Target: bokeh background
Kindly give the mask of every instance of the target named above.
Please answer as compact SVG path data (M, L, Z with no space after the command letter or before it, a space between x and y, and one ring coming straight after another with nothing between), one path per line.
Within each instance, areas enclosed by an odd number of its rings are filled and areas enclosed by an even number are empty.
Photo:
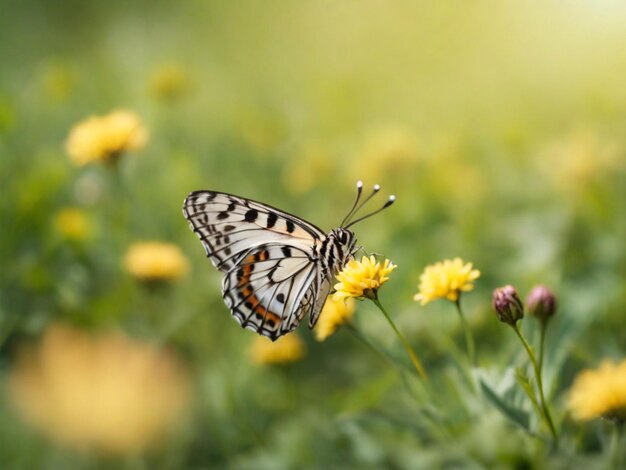
M411 300L425 265L459 255L483 273L464 303L483 369L505 389L511 363L524 364L523 351L489 309L492 288L512 282L522 294L538 282L556 290L561 308L548 338L547 379L560 422L586 438L552 458L559 462L602 462L602 433L576 431L563 404L575 372L606 358L624 358L626 295L626 6L620 1L523 2L353 1L133 2L0 0L0 319L0 461L5 468L431 468L446 466L533 467L537 462L536 442L462 386L453 359L463 348L463 336L451 305L442 301L423 307ZM182 199L193 189L220 190L267 202L329 229L337 225L351 205L358 178L399 198L391 209L355 227L366 251L384 254L399 266L380 296L433 376L454 435L440 435L429 406L412 395L405 376L343 328L321 343L303 325L294 360L283 364L254 363L249 352L257 336L237 326L221 300L219 276L181 214ZM116 164L75 165L65 145L73 127L91 115L103 116L121 108L136 114L149 134L144 146L121 155ZM399 361L408 364L399 343L372 305L359 302L355 320L364 335ZM176 265L160 280L146 279L128 267L129 248L143 242L165 242L174 253L147 255Z

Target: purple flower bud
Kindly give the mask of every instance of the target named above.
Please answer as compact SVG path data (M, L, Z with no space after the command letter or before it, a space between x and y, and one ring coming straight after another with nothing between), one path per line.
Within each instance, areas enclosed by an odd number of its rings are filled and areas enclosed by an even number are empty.
M543 285L538 285L533 288L526 299L529 314L543 322L547 322L556 312L557 304L556 299L552 291L547 287Z
M511 326L515 326L518 320L522 319L524 315L524 308L515 288L510 285L506 285L506 286L498 288L493 291L493 307L499 320Z

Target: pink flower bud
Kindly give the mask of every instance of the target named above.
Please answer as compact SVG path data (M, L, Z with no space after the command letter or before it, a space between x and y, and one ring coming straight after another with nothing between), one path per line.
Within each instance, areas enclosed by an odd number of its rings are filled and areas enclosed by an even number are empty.
M556 312L557 304L556 299L552 291L547 287L543 285L538 285L533 288L526 299L529 314L543 322L547 322Z
M506 286L498 288L493 291L493 307L499 320L514 327L518 320L522 319L524 315L524 308L515 288L510 285L506 285Z

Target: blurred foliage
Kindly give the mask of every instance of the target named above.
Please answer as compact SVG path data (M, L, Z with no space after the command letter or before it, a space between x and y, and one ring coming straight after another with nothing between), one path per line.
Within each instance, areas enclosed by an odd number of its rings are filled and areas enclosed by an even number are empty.
M0 0L0 181L5 195L0 201L3 228L0 232L0 462L8 468L387 468L496 467L575 466L602 467L610 457L607 423L575 424L565 411L567 391L579 369L625 356L626 332L621 326L626 304L626 47L626 6L614 0L558 2L397 2L308 0L299 2L135 1L131 2ZM355 227L359 242L369 252L382 253L399 266L381 292L383 302L424 362L438 394L430 403L391 331L371 303L358 303L355 321L362 338L344 327L321 344L302 325L299 332L308 353L301 361L272 366L252 364L248 351L256 336L236 326L221 299L220 279L181 214L182 199L193 189L215 189L257 199L300 215L326 229L337 226L352 202L354 183L360 178L398 196L393 208ZM173 349L190 370L195 386L194 412L161 445L141 455L108 455L54 444L23 421L5 390L20 349L59 322L88 330L121 329L137 341ZM544 381L564 437L558 453L524 431L539 426L516 380L515 367L528 367L523 349L490 310L492 289L511 282L524 295L538 282L555 290L560 306L548 332ZM64 148L71 129L86 118L123 108L135 112L151 135L144 148L112 165L73 166ZM463 332L448 301L421 307L412 300L425 265L457 255L482 271L474 291L464 296L464 309L477 341L479 393L463 374ZM188 275L174 282L144 283L124 270L123 256L132 244L148 240L176 244L190 263ZM527 321L525 331L536 343L538 326ZM364 338L388 352L381 357L360 340Z

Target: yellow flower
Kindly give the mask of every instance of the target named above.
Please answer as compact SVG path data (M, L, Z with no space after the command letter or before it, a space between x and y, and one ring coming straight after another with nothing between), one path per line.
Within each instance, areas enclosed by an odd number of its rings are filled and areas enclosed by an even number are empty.
M334 287L336 291L333 296L335 300L347 298L375 298L377 291L383 284L389 280L389 275L396 267L387 258L382 264L373 256L368 257L363 256L361 261L351 260L336 277L339 282Z
M351 298L336 300L330 295L326 300L314 331L317 341L323 341L334 333L338 327L350 321L353 316L355 309L355 301Z
M103 333L92 335L64 326L56 325L47 330L37 345L25 348L19 352L16 364L9 374L8 389L11 402L23 418L54 441L77 450L104 452L115 454L134 454L150 447L164 437L184 415L190 405L191 391L188 372L172 353L129 338L120 333Z
M589 420L600 417L621 422L626 422L626 359L618 364L609 361L603 362L597 370L585 370L577 376L570 390L568 404L575 418L581 420Z
M257 336L252 344L250 348L250 357L253 362L259 364L281 364L288 363L300 360L305 355L305 344L296 333L291 333L279 338L274 342L263 336Z
M480 274L478 270L472 269L472 263L465 263L458 257L452 260L446 260L426 267L420 278L419 293L414 296L414 300L419 301L423 305L440 298L446 298L452 301L457 301L461 292L471 291L474 287L473 281L479 278Z
M191 88L191 82L189 77L183 68L176 64L167 64L154 70L149 81L149 86L151 94L158 99L165 101L172 101L182 98Z
M125 110L119 110L102 117L93 116L79 123L71 130L66 143L66 149L72 161L79 166L98 161L113 163L126 151L139 150L147 143L148 133L138 116L133 112Z
M189 263L178 247L174 244L157 242L140 242L130 246L125 255L124 260L124 266L131 275L143 281L169 281L177 279L181 277L188 271Z
M61 209L57 212L54 218L54 225L57 232L65 239L75 241L82 241L88 238L91 233L91 221L85 212L81 209L73 207L69 207Z
M593 130L588 129L579 131L567 137L548 144L543 151L539 152L538 164L541 165L541 170L553 180L560 189L573 192L576 197L585 194L582 190L595 180L603 181L606 176L621 168L622 162L623 149L615 140L609 136L602 135Z

